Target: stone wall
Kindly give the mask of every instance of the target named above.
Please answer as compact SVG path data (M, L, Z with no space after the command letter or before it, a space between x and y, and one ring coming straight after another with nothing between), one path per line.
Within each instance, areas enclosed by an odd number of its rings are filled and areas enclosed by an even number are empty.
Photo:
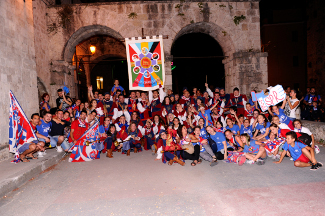
M303 126L308 128L313 134L315 138L316 142L317 141L323 140L324 143L325 137L325 123L323 122L315 122L311 121L301 120Z
M41 0L33 0L32 5L33 3L33 8L34 30L35 34L34 38L35 42L36 68L38 79L38 89L40 96L46 92L52 95L49 91L49 87L51 83L50 75L50 61L48 53L48 38L46 18L47 10L47 5ZM53 102L56 98L50 98L50 101Z
M172 84L172 78L171 65L172 57L170 54L172 45L175 40L182 35L193 32L199 32L208 34L217 40L227 57L224 61L226 74L235 75L234 79L226 78L226 90L229 92L236 86L242 89L242 93L249 93L252 87L258 85L262 88L267 87L267 79L266 54L260 54L260 35L259 0L233 1L211 1L202 2L198 1L185 2L180 5L180 1L139 1L84 4L74 4L69 6L73 9L73 14L70 18L69 24L64 28L58 28L56 33L49 36L49 58L53 60L53 64L65 62L71 65L71 61L76 45L88 38L98 35L105 35L117 38L132 37L142 36L143 32L145 36L160 35L168 35L168 39L164 39L164 48L166 59L165 63L166 75L166 88L171 88ZM57 12L62 9L62 6L48 8L48 25L53 24L53 21L57 19ZM248 66L243 70L246 60L239 64L237 63L238 58L242 58L242 54L233 55L236 53L249 53L244 55L249 59ZM234 18L242 15L246 18L235 25ZM248 76L243 75L244 71L250 72ZM69 69L64 69L63 73L67 71ZM259 62L264 62L260 66ZM253 79L256 74L257 79ZM252 79L255 83L250 83Z
M34 44L34 34L32 6L32 0L21 1L1 0L0 3L0 78L1 82L0 89L1 94L0 95L0 144L4 145L8 143L9 105L9 90L12 90L27 116L30 117L32 113L38 112L37 83L37 79ZM3 157L3 151L1 151L1 157ZM7 152L5 155L9 155Z
M325 95L325 90L324 86L325 78L325 57L324 53L325 47L325 16L324 12L325 8L325 1L321 0L316 0L312 1L307 1L307 47L307 86L312 87L316 87L316 92L324 97Z

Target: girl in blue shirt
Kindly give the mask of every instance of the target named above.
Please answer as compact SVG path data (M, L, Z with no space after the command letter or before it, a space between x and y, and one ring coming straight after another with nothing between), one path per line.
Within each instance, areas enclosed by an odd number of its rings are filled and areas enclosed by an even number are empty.
M240 130L238 125L235 124L235 126L233 122L229 117L226 121L227 125L226 129L230 130L233 134L238 135L239 135L239 130Z
M245 157L250 161L247 161L247 163L252 164L256 162L257 160L257 164L260 165L264 165L265 163L264 159L267 157L266 151L264 147L261 145L262 143L258 141L252 140L251 140L249 135L247 134L243 134L240 136L244 147L241 151L245 153Z
M263 114L259 114L258 119L257 117L257 122L256 129L254 134L253 139L258 140L262 140L269 139L269 136L268 138L270 124L271 123L267 122L266 118ZM260 132L260 135L257 134Z

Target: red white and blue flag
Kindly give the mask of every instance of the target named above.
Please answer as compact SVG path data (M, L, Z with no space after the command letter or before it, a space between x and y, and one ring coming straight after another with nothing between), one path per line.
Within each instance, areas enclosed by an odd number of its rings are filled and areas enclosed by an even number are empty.
M28 119L25 114L11 90L9 92L10 100L9 121L9 150L11 153L15 153L15 160L14 160L10 162L17 163L19 162L19 157L18 148L25 143L30 143L35 140L37 140L36 133L35 135L34 131L31 126Z
M99 143L99 121L97 121L94 125L89 128L77 141L77 143L71 148L73 149L69 159L69 162L82 162L89 161L100 158L100 153L97 149L94 141L98 141ZM89 145L87 145L87 140L89 143Z

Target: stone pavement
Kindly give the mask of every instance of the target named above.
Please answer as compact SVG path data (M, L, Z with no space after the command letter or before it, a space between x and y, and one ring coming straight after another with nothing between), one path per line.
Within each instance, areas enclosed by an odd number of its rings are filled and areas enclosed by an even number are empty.
M269 158L264 166L243 164L242 168L234 164L228 164L221 162L215 167L210 167L206 161L195 167L190 166L189 160L183 168L177 164L170 166L154 159L150 152L142 152L137 154L131 153L130 158L115 152L113 160L103 156L100 160L81 163L69 163L66 158L57 165L36 176L25 184L0 199L0 215L96 215L211 215L325 215L325 167L315 171L311 171L307 168L295 168L292 161L287 158L280 164L274 164ZM325 163L325 148L321 146L321 153L316 155L316 159ZM27 167L34 162L27 164L20 163L14 166L20 169Z

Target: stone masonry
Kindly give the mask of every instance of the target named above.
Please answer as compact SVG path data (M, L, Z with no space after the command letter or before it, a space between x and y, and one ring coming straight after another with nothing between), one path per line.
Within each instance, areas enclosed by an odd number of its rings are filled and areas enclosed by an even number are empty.
M242 93L249 93L251 89L259 87L259 89L267 87L267 53L261 53L259 9L259 0L251 0L235 1L212 0L208 1L187 1L183 2L177 1L139 1L81 4L77 4L48 7L45 18L49 27L58 19L58 13L64 6L72 9L73 13L66 28L58 28L56 32L48 35L48 60L52 68L50 73L51 87L46 84L46 88L51 92L53 103L56 96L55 90L61 86L65 80L73 89L74 83L73 75L66 75L74 70L72 59L77 45L93 36L100 35L108 36L118 39L133 37L145 36L160 35L168 35L168 39L164 40L166 79L166 88L172 88L172 75L170 63L174 59L171 55L171 49L174 41L182 35L195 32L205 33L213 37L221 46L226 57L223 61L225 68L226 79L225 84L227 92L231 92L234 87L239 87ZM236 26L234 21L235 17L245 16L245 19L239 21ZM48 69L37 69L47 74Z
M8 135L9 113L9 90L12 90L29 119L32 113L38 112L37 83L37 78L35 57L34 34L33 16L32 5L32 0L21 1L1 0L0 3L0 78L1 82L0 89L1 92L0 97L0 158L2 159L9 156L7 146L9 134Z

